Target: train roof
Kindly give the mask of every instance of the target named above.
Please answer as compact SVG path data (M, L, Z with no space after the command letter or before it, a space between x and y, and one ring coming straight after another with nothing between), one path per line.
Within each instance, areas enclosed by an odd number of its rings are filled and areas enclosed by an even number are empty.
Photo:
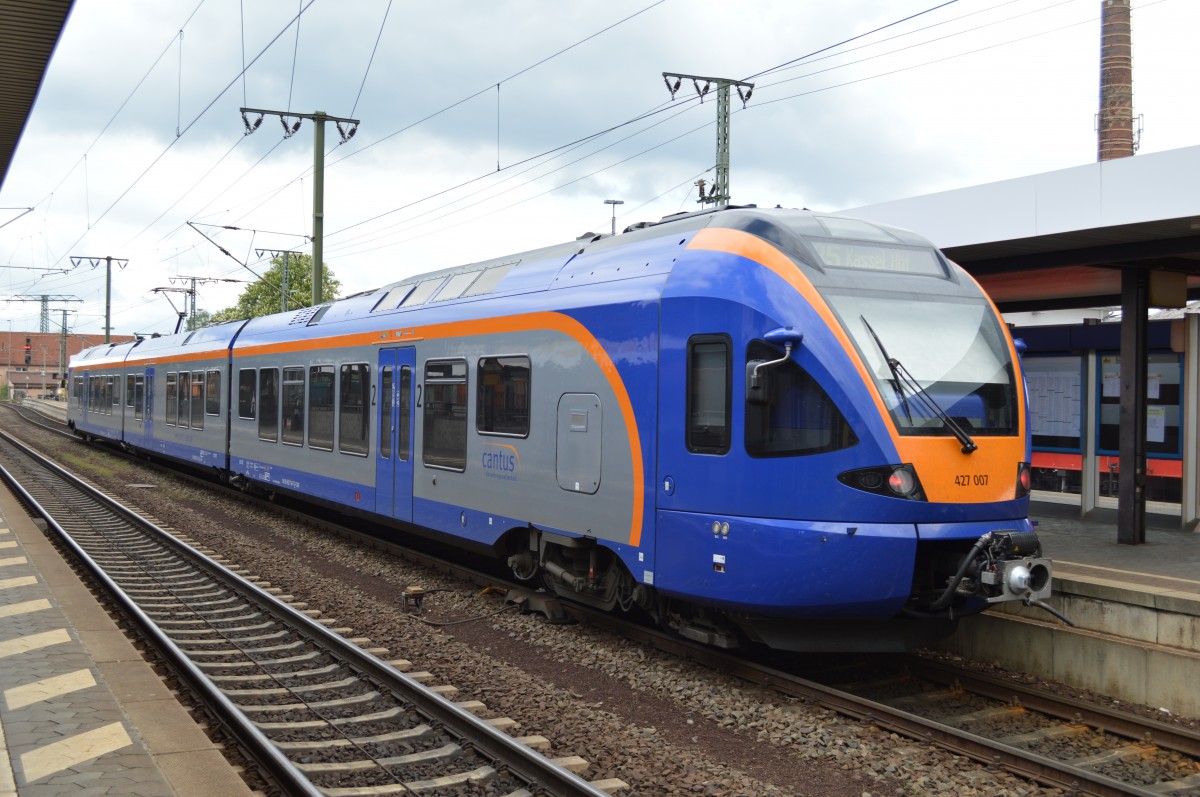
M652 276L668 276L676 260L677 250L695 231L708 226L743 230L772 242L794 257L810 250L801 240L807 236L828 237L830 223L843 217L803 210L767 209L746 206L677 214L652 223L640 223L627 228L619 235L584 233L576 241L416 275L322 305L250 320L234 346L248 345L283 334L296 335L300 328L319 328L342 322L365 321L391 316L386 323L404 325L407 312L418 312L421 324L493 314L495 309L487 300ZM864 238L928 247L932 244L911 232L871 222L847 220ZM513 300L512 311L542 303ZM668 239L676 235L682 236L676 243ZM319 335L319 329L311 329L309 335ZM478 302L479 308L463 307Z
M487 300L513 296L512 310L543 305L545 301L518 300L514 297L651 276L667 277L674 266L678 248L696 231L707 226L745 231L769 241L793 257L811 250L802 240L807 236L829 237L831 224L846 222L866 238L929 247L929 241L907 230L813 211L733 206L664 217L660 222L640 223L626 228L620 235L586 233L574 241L421 274L323 304L174 335L150 338L133 344L123 353L110 346L110 355L127 354L136 345L138 356L171 354L202 349L210 350L247 345L282 336L321 335L319 328L349 322L338 331L360 327L363 322L373 325L387 315L387 325L404 325L408 313L418 311L421 324L495 314L495 307ZM84 352L89 364L97 349ZM681 236L677 243L663 238Z
M226 323L171 335L154 335L123 344L102 344L82 351L71 358L71 367L91 367L123 362L130 359L137 360L176 355L183 353L215 351L228 349L240 329L247 323L243 320Z
M88 348L71 357L71 366L85 365L89 366L123 362L131 351L141 343L141 338L130 342L114 343L107 343Z

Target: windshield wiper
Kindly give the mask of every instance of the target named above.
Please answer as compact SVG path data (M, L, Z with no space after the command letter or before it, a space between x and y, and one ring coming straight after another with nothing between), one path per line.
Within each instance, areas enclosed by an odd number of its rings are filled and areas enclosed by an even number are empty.
M861 319L881 352L893 376L893 382L900 397L905 406L905 411L911 424L912 416L905 395L904 387L923 403L926 408L942 421L946 428L950 430L962 445L962 453L969 454L976 450L978 446L962 426L949 415L896 358L890 357L881 340L864 316L860 315Z

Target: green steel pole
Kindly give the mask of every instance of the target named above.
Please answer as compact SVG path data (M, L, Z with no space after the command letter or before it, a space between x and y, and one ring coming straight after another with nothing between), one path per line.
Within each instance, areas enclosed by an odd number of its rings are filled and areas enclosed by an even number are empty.
M106 292L105 315L105 343L111 343L111 278L112 256L106 256Z
M312 284L312 306L319 305L323 300L323 228L324 136L324 124L327 117L323 111L313 113L314 131L314 196Z

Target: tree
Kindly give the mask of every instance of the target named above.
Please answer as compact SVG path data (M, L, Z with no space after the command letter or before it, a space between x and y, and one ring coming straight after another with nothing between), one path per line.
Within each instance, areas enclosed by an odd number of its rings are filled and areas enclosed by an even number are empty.
M192 331L203 328L212 323L213 317L212 313L203 309L197 309L194 316L189 317L186 322L185 327L186 331Z
M235 305L215 313L211 318L211 323L222 323L235 320L254 318L280 312L285 308L282 299L283 267L283 255L278 255L272 261L272 265L260 278L245 289ZM293 254L288 256L288 297L285 309L290 310L311 306L312 285L311 278L311 255ZM337 299L340 288L340 284L326 263L323 273L323 295L328 300Z

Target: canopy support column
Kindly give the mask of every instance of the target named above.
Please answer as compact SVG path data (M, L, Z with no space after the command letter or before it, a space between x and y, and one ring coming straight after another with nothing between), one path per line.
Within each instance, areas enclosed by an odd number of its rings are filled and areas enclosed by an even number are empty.
M1118 520L1117 543L1135 545L1145 543L1146 426L1148 354L1147 350L1150 271L1126 266L1122 271L1121 286L1122 305L1120 369L1121 394L1120 406Z

